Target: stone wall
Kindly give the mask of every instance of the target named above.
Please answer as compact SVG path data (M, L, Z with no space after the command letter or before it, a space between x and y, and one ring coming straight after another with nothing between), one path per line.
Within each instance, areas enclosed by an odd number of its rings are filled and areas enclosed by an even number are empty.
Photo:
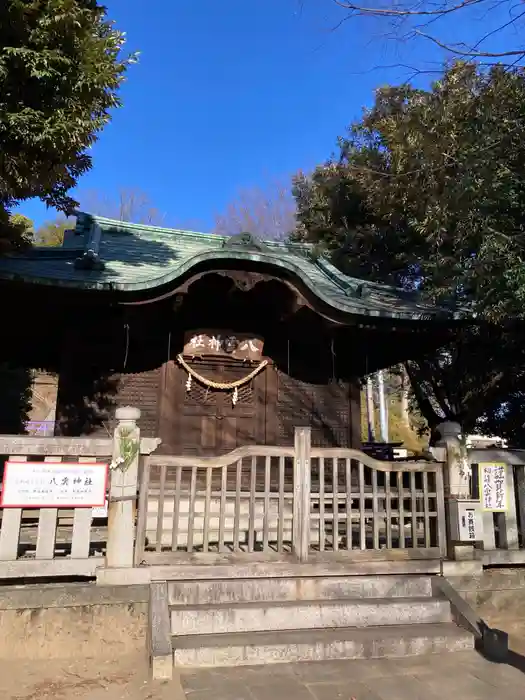
M497 568L484 570L482 574L472 575L447 577L450 582L462 596L478 613L484 619L489 622L494 619L521 619L525 622L525 567L523 568Z
M0 660L17 659L71 659L79 657L108 660L108 653L112 657L140 652L146 653L146 643L149 591L149 586L98 586L94 584L52 584L46 585L32 584L24 587L7 586L0 588Z

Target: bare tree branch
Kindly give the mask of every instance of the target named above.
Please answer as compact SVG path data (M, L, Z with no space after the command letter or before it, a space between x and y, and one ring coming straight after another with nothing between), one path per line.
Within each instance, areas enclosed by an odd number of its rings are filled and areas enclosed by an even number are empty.
M525 44L518 35L515 40L507 41L508 48L501 50L499 46L487 46L488 41L508 30L521 24L525 17L525 11L521 11L523 4L514 0L447 0L438 3L431 0L375 0L356 2L349 0L332 0L332 3L343 11L343 16L332 26L331 31L336 31L349 21L358 18L376 18L390 20L393 32L382 36L402 42L412 39L422 39L431 43L450 55L478 61L486 65L493 65L486 59L496 59L510 68L525 61ZM460 13L465 15L465 23L473 27L475 21L481 19L480 27L491 21L489 15L496 19L492 26L479 37L471 42L453 41L444 35L444 24L436 28L436 23L440 20ZM508 6L508 21L495 14L504 11ZM471 15L476 8L483 9L482 17ZM401 36L400 27L405 27ZM432 31L428 30L432 24Z
M112 197L94 190L79 194L81 207L90 213L97 215L128 222L161 226L165 224L165 215L153 205L148 195L137 188L122 188L116 197Z
M371 7L369 8L351 3L343 2L340 0L332 0L335 4L345 9L360 15L368 15L392 17L423 16L430 16L434 15L443 16L466 8L475 5L485 2L485 0L466 0L449 8L444 8L432 10L420 10L388 8Z
M240 189L235 199L227 205L225 211L216 215L214 232L221 235L232 235L243 232L249 232L263 238L274 240L283 240L294 230L296 223L296 205L291 190L291 180L283 182L273 181L264 186Z
M427 39L449 52L463 57L472 58L499 58L515 56L521 56L525 55L525 48L517 50L513 50L502 52L482 52L466 48L465 50L461 50L452 45L444 43L436 38L417 29L413 31L417 35Z

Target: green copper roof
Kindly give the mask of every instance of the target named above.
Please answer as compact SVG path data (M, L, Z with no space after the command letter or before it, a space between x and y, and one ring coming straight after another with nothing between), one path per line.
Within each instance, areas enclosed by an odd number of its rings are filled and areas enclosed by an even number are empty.
M64 244L58 248L34 248L23 254L0 259L0 279L70 288L127 292L144 292L176 281L198 264L209 263L211 268L220 269L220 261L242 261L260 263L262 268L271 266L276 277L281 269L305 284L317 298L340 312L357 315L406 319L426 319L447 313L442 310L428 306L402 290L345 276L325 259L314 256L309 245L257 241L248 234L230 238L222 236L127 223L79 213L75 230L66 233Z

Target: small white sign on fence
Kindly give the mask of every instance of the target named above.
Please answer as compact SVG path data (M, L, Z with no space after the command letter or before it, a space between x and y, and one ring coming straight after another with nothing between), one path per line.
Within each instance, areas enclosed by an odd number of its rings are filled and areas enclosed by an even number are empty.
M100 518L104 519L108 517L108 508L109 504L107 498L106 498L104 506L100 507L94 507L92 510L92 517L95 518Z
M479 463L479 471L482 507L484 511L503 512L508 511L508 494L506 474L507 465L504 463Z
M6 508L52 508L105 507L108 478L108 465L95 463L33 462L13 462L9 461L5 463L0 506Z

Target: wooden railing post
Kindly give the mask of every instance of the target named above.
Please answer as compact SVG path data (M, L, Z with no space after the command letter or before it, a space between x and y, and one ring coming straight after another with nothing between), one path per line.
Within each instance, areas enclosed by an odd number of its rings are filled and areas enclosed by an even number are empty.
M310 539L310 503L311 481L311 460L310 456L311 446L311 429L307 427L297 427L295 430L294 483L293 528L293 550L300 562L307 562Z
M139 409L132 407L120 407L115 410L118 423L114 433L113 444L113 452L108 518L108 533L106 559L107 567L129 568L133 566L134 556L134 516L137 493L138 473L140 454L140 430L136 424L141 414Z

